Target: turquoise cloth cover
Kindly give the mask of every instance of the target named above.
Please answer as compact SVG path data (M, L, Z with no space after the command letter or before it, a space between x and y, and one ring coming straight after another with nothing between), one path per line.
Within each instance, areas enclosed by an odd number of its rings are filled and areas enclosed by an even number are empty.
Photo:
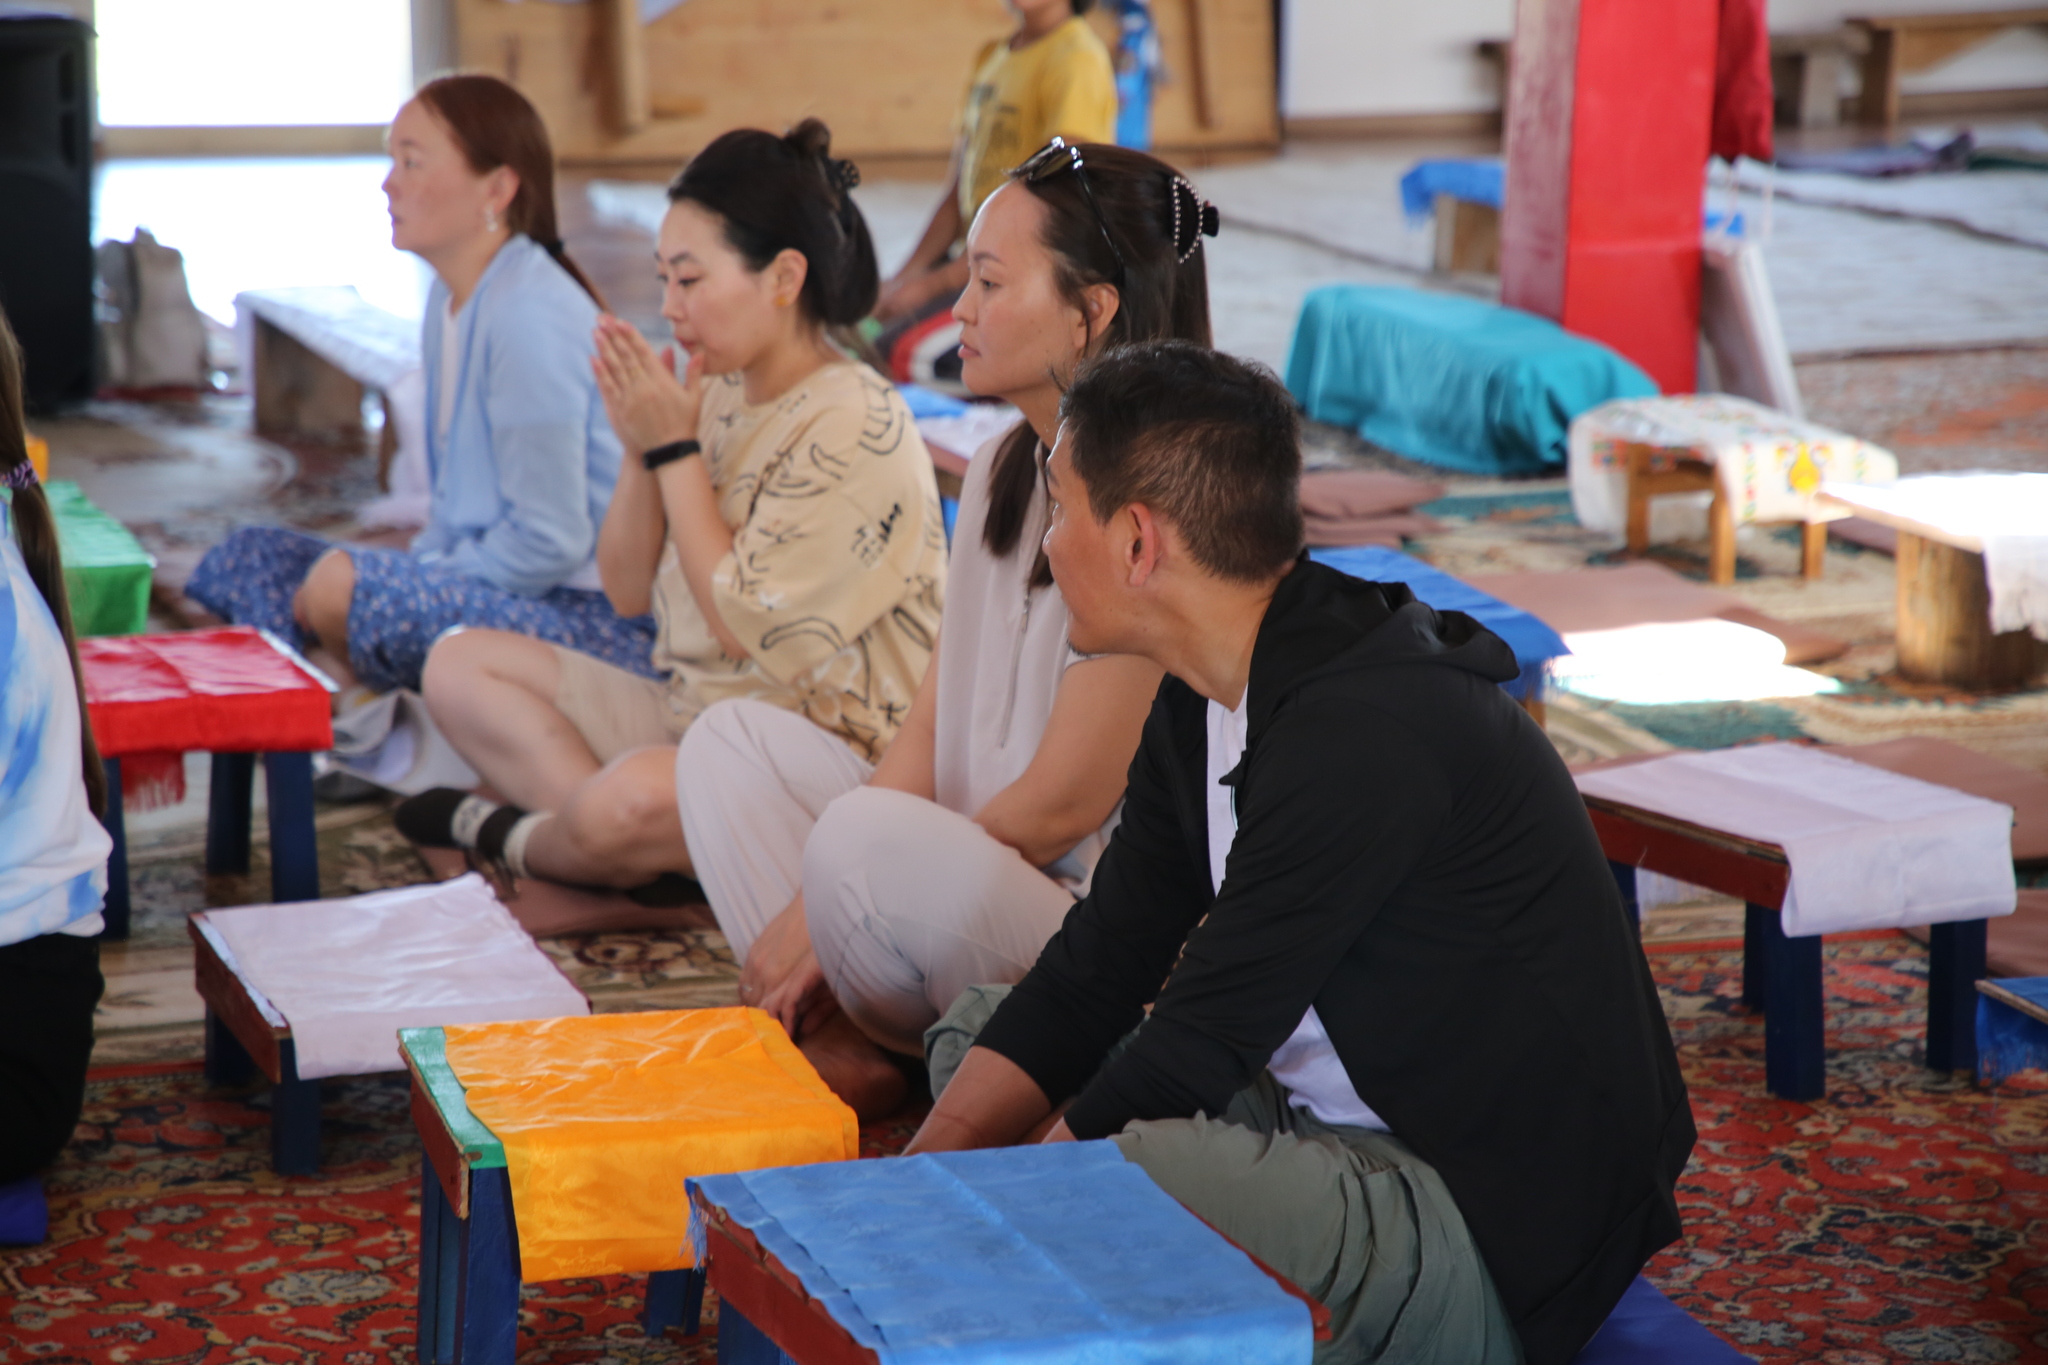
M1308 1308L1162 1190L1106 1140L803 1166L692 1179L688 1187L755 1235L852 1336L888 1365L1069 1365L1307 1365L1314 1349Z
M1641 369L1604 345L1572 334L1536 315L1461 296L1397 288L1338 285L1315 289L1304 299L1285 374L1289 389L1311 418L1357 430L1366 440L1410 459L1478 475L1532 473L1565 467L1569 422L1592 407L1615 398L1655 396L1658 387Z

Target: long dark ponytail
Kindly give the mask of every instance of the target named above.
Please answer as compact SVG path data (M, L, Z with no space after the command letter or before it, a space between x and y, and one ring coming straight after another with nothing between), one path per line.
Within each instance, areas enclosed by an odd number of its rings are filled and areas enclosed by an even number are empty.
M1089 337L1087 355L1121 344L1178 338L1208 348L1212 338L1202 235L1215 235L1216 214L1172 166L1146 153L1105 144L1079 144L1100 221L1075 172L1064 171L1035 180L1011 177L1046 207L1043 242L1055 260L1056 283L1063 296L1086 315L1083 292L1088 286L1118 282L1120 252L1123 266L1118 309L1103 333ZM993 555L1007 556L1017 548L1038 482L1037 436L1029 424L1021 421L996 450L982 542ZM1035 587L1052 581L1042 553L1030 579ZM1103 232L1114 238L1115 253Z
M555 160L546 126L532 104L510 84L492 75L466 74L440 77L425 83L414 96L448 129L475 174L486 175L502 166L513 170L519 186L505 214L508 229L532 237L585 291L602 310L607 304L582 270L569 258L560 239L554 190Z
M70 661L79 710L82 773L92 814L101 818L106 810L106 782L86 703L54 518L42 487L35 477L26 444L21 351L4 311L0 309L0 480L12 489L11 516L25 565L61 632Z
M861 353L850 329L872 311L879 289L879 269L867 223L851 192L860 180L854 163L830 156L831 131L822 121L809 117L781 137L759 129L736 129L721 135L690 160L667 188L671 203L692 202L721 218L725 240L755 271L763 270L783 250L795 250L805 257L807 270L799 301L807 317L823 326L842 347Z

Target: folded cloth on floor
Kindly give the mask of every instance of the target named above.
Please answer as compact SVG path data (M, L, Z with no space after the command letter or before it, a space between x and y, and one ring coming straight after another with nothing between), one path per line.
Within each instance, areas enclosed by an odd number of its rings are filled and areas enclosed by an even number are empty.
M1030 1361L1173 1361L1188 1365L1298 1365L1312 1356L1313 1328L1308 1309L1238 1249L1173 1199L1107 1141L1002 1148L692 1179L692 1238L702 1242L708 1204L754 1236L846 1332L888 1365L1008 1365Z
M1440 529L1440 522L1413 509L1442 497L1447 489L1442 483L1414 478L1390 471L1354 469L1324 469L1302 474L1300 496L1308 544L1320 546L1384 544L1398 548L1404 537L1428 534Z
M1712 464L1737 524L1808 519L1812 499L1823 482L1883 486L1897 479L1897 461L1890 452L1857 438L1726 393L1621 399L1589 410L1571 422L1569 480L1575 516L1587 529L1616 536L1624 533L1627 511L1627 447L1637 445L1653 447L1666 467L1686 458ZM1669 520L1687 505L1683 499L1661 498L1652 501L1652 539L1676 539L1704 532L1705 494L1691 502L1688 517L1697 527L1672 527Z
M1787 935L1801 936L1860 929L1900 927L2010 915L2017 901L2011 854L2012 808L1801 745L1770 743L1709 752L1665 755L1639 764L1574 774L1582 793L1783 848L1791 871L1780 917Z
M450 881L331 901L303 902L209 911L207 917L233 954L237 975L267 996L290 1024L300 1078L403 1070L396 1033L399 1028L588 1014L588 1002L539 949L475 873Z
M1610 399L1654 395L1657 386L1641 369L1606 346L1567 332L1545 318L1466 297L1398 288L1337 285L1312 290L1302 304L1286 369L1287 387L1311 418L1357 430L1365 439L1413 460L1477 474L1536 472L1565 464L1568 426L1575 416Z
M688 1177L802 1163L852 1161L860 1151L856 1116L829 1090L776 1022L758 1009L724 1008L604 1015L445 1029L445 1059L465 1089L465 1104L505 1147L523 1282L683 1268L698 1263L689 1244L684 1182Z

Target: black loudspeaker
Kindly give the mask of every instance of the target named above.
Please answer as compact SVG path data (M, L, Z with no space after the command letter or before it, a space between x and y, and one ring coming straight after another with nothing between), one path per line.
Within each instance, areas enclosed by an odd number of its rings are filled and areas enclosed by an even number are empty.
M79 20L47 15L11 17L0 6L0 299L24 352L27 402L40 411L91 398L95 387L96 334L91 233L93 91L90 26Z

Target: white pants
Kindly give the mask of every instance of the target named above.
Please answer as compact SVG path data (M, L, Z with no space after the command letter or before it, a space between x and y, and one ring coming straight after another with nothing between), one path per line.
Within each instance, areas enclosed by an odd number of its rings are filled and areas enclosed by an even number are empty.
M679 807L693 862L722 928L741 959L767 923L803 890L811 942L827 983L844 1010L877 1044L921 1057L922 1034L967 986L1020 980L1074 904L1068 892L962 814L907 793L863 786L871 769L835 737L798 715L762 702L717 703L698 718L682 739L677 766Z

